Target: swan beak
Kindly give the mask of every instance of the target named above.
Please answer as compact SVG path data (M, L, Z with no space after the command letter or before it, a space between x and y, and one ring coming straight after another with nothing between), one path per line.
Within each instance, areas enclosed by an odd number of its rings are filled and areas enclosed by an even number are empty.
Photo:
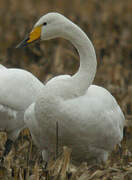
M25 39L16 46L16 48L19 48L24 47L33 42L40 39L41 34L41 30L42 26L38 26L34 28L33 29Z

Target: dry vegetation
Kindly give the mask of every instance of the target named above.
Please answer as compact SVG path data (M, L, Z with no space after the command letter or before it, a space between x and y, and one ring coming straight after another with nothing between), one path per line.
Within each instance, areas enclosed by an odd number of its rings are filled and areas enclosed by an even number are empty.
M92 41L96 49L98 65L98 69L94 83L106 88L115 96L125 115L126 119L126 123L124 139L121 150L115 148L108 161L105 165L94 167L84 163L77 167L73 166L69 163L70 155L70 150L65 147L63 153L57 161L52 161L48 166L48 172L47 179L60 180L58 179L87 180L99 179L108 180L132 180L132 59L132 36L130 32L132 28L132 21L131 16L132 8L132 4L131 0L101 0L74 0L70 1L64 0L63 1L51 0L46 1L42 0L21 0L0 0L0 63L8 67L15 67L29 70L41 80L44 81L58 74L74 74L79 66L79 59L75 49L66 40L58 39L39 44L35 44L23 49L16 49L14 48L24 37L31 29L35 21L43 14L52 11L57 11L67 16L82 28L88 35ZM20 180L39 180L46 179L47 172L43 169L41 159L40 153L36 147L33 144L28 130L24 130L21 134L12 150L5 160L3 165L0 169L0 180L13 180L11 179ZM5 132L0 132L0 152L3 152L3 146L7 137Z

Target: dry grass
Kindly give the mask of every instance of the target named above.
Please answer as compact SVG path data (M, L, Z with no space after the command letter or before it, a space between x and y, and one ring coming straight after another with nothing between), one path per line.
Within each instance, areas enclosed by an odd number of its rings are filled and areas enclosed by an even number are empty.
M71 166L69 162L70 154L69 150L63 152L64 154L56 161L52 161L51 165L48 169L48 179L68 179L67 174L72 172L72 176L70 178L73 180L92 180L94 179L113 180L123 179L128 180L132 179L132 140L132 84L132 38L130 29L132 29L131 13L132 9L131 0L110 0L108 1L104 0L100 1L96 0L91 1L81 0L77 0L67 1L61 1L25 0L21 1L15 0L1 0L0 3L1 8L0 13L0 63L9 67L14 67L26 69L30 71L37 76L40 80L44 81L58 74L74 74L79 66L79 59L75 49L66 40L59 39L39 44L35 44L23 49L16 49L14 48L25 36L31 29L35 21L43 14L52 11L57 11L64 14L76 23L88 34L94 45L97 53L98 69L94 83L106 88L115 96L125 115L126 119L126 123L124 140L122 143L122 152L119 153L119 148L115 149L106 165L97 167L92 167L88 166L84 163L78 167ZM38 180L44 179L47 173L43 170L40 153L37 148L33 145L29 132L26 129L20 136L12 150L5 160L3 167L0 168L0 179L2 180L6 179L25 180L33 179ZM0 152L2 152L6 138L6 133L1 131L0 135L1 139L0 144Z

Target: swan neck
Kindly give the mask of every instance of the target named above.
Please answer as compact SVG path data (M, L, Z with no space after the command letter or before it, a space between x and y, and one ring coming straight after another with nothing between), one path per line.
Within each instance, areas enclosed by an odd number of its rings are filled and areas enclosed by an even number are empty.
M67 32L66 30L65 38L70 41L77 50L79 54L80 60L80 66L76 74L75 73L73 77L72 75L73 82L74 80L74 85L79 85L82 89L83 90L87 90L87 89L92 83L94 79L96 72L96 68L97 64L95 51L93 46L91 42L87 36L78 26L71 22L70 23L69 29L67 26Z

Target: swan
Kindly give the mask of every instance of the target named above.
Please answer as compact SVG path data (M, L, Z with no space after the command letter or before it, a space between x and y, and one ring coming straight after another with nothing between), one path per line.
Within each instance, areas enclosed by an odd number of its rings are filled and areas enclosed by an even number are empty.
M10 150L12 142L15 141L19 134L21 130L25 128L24 117L24 113L28 106L34 102L37 98L38 94L40 94L44 85L31 73L27 71L22 69L12 68L7 68L4 66L0 64L0 129L6 130L7 134L8 134L8 138L5 145L5 150L3 154L4 158L7 155Z
M67 75L63 75L55 77L48 82L43 89L43 92L38 96L37 100L28 107L25 113L24 118L26 124L30 130L33 140L42 152L43 158L46 162L51 155L55 153L56 141L56 122L58 122L58 136L59 142L58 142L60 150L66 145L72 149L72 159L79 162L84 161L96 160L96 162L105 162L108 158L109 153L111 152L116 144L120 144L123 137L123 130L125 118L121 110L114 97L104 88L96 85L92 85L96 72L96 68L97 64L95 51L91 42L85 33L75 24L61 14L52 12L42 16L33 27L32 31L29 34L17 47L23 47L37 40L47 40L60 37L70 41L76 48L80 57L80 66L78 71L73 76Z

